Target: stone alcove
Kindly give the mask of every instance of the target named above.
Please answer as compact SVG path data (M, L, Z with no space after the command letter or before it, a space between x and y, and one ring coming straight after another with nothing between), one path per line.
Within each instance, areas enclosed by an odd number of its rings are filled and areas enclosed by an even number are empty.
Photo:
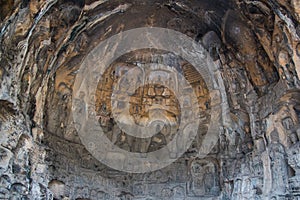
M54 1L4 1L0 3L0 64L0 197L6 199L182 199L299 199L299 141L300 137L299 66L299 3L295 0L287 2L266 0L262 1L224 1L220 0L206 1L114 1ZM78 124L74 123L71 116L74 84L80 65L86 56L102 41L118 33L142 27L158 27L171 29L186 35L204 47L210 55L215 68L210 68L211 77L217 90L209 91L201 81L202 74L195 73L189 63L183 62L172 53L148 50L135 52L119 59L114 64L122 69L150 62L161 62L178 70L192 83L197 95L202 123L197 136L190 148L174 163L162 169L149 173L138 174L121 172L108 167L95 159L82 143L77 131ZM110 94L104 94L103 91L95 95L97 102L95 112L111 140L117 145L130 151L152 151L166 144L169 140L162 136L170 129L162 130L160 135L144 143L148 145L134 147L133 139L118 133L109 115L109 103L103 104L104 100ZM206 122L213 119L209 112L213 106L220 107L216 144L205 158L196 153L202 147L203 135L207 130ZM163 106L172 96L172 92L159 85L149 85L148 92L137 97L153 99ZM133 98L131 110L135 120L148 120L137 116L147 113L144 104ZM108 77L102 80L111 87L116 79L111 79L120 69L107 71ZM181 114L174 101L174 107L166 115L175 121L177 115ZM114 130L117 134L110 135Z

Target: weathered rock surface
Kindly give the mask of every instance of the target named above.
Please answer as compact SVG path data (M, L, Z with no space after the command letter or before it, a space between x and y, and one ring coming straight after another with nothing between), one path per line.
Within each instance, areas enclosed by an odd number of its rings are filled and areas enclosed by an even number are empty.
M64 1L50 0L12 1L0 1L0 199L223 199L300 199L300 23L300 4L298 0L285 1L281 0L231 1L216 0L168 1L151 1L131 0L122 2L111 0L72 0ZM147 63L162 63L172 66L182 73L192 85L198 100L201 120L198 136L186 153L171 165L158 171L142 174L133 174L117 171L108 167L97 160L89 153L81 142L77 130L78 124L73 122L71 113L74 82L81 63L87 54L100 42L120 32L140 27L160 27L175 30L187 35L205 47L218 67L212 74L215 84L221 88L217 91L209 91L201 75L194 68L177 56L169 52L148 50L142 50L128 54L116 61L107 69L95 95L95 109L91 111L91 115L96 115L107 136L114 144L127 151L144 153L159 149L167 143L172 136L166 137L168 131L164 130L148 140L137 140L119 130L111 113L111 88L119 80L116 72L136 66L143 66ZM166 87L157 84L147 86L144 93L140 88L132 100L130 113L136 121L141 123L148 119L147 102L157 102L171 110L164 115L176 126L180 111L173 93ZM218 143L205 158L200 158L198 153L211 116L211 109L214 105L222 107ZM175 80L170 79L168 84L176 84Z

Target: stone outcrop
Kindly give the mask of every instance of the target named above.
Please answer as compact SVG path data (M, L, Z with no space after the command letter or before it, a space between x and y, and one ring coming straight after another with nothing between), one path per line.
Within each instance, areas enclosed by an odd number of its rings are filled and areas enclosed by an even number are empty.
M223 199L300 199L300 31L300 1L265 0L249 1L196 0L190 1L147 1L81 0L15 1L0 1L0 193L0 199ZM72 119L72 105L75 79L81 64L87 55L101 42L118 33L140 27L158 27L172 29L188 36L206 49L216 67L209 72L218 90L210 91L204 80L205 74L201 74L188 62L174 53L155 48L138 50L121 56L106 69L94 95L90 97L95 104L88 114L96 116L108 139L121 149L131 152L145 153L159 150L173 139L172 130L178 129L180 123L179 116L184 115L175 92L168 88L179 83L173 71L178 71L191 85L197 99L200 123L197 136L186 152L172 164L162 169L146 173L129 173L118 171L107 166L93 157L83 144L78 132L79 125ZM122 96L112 95L118 81L123 81L121 89L134 82L136 86L145 79L157 81L133 91L126 90L131 94L129 116L124 116L124 122L130 118L138 124L145 124L152 115L156 119L158 134L146 139L140 139L127 134L119 128L112 110L114 103L122 109ZM209 122L214 119L213 107L220 107L222 111L218 115L219 130L217 143L205 157L200 155ZM120 78L126 72L135 67L143 69L143 76L137 72L135 81ZM166 111L156 115L148 109L153 104L162 106ZM149 63L164 64L168 66L167 70L152 67ZM160 125L162 115L169 120L169 126ZM186 105L193 104L192 100L185 98Z

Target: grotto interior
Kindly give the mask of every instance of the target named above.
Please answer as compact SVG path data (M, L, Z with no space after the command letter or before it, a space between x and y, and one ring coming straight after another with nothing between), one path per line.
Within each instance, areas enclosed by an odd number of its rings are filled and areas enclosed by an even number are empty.
M0 5L0 186L0 199L112 199L130 200L135 199L221 199L300 199L300 4L299 0L163 0L63 0L1 0ZM198 70L200 63L195 63L168 49L162 49L159 43L145 31L135 36L153 44L146 48L140 48L120 55L116 53L125 36L119 35L106 54L117 57L101 71L101 77L80 76L82 65L90 54L97 57L93 50L104 41L126 31L157 27L173 31L204 48L210 64L204 71ZM80 104L90 100L93 106L83 108L83 112L97 121L97 125L104 133L100 136L129 156L114 152L94 152L101 140L87 142L80 132L82 123L73 117L73 102ZM144 161L153 152L159 152L174 140L176 145L160 155L159 167L147 171L148 162L143 165L127 162L139 154ZM181 126L195 114L198 124L188 124L186 129L195 135L187 147L181 145L185 136L174 136ZM150 137L140 138L132 134L139 130L125 125L133 122L143 127L148 124L150 132L155 132ZM90 81L95 88L95 93L80 93L78 98L74 94L83 79ZM178 48L183 48L185 42L179 38L172 40ZM96 58L86 63L92 66L103 61ZM183 77L188 84L188 88L181 84ZM184 95L183 104L177 95ZM127 41L135 32L129 32ZM164 34L157 34L158 41ZM126 106L127 112L121 111ZM127 99L122 95L129 94Z

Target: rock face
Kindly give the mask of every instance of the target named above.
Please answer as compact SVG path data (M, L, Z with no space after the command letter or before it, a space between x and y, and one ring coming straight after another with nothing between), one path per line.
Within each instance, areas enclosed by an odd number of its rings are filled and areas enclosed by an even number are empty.
M0 1L0 174L0 199L223 199L300 199L300 15L300 1L265 0L251 1L194 0L190 1L149 1L133 0L120 2L112 0L24 1ZM216 68L208 67L208 74L200 74L193 65L174 53L155 48L141 49L118 56L104 71L94 94L83 95L81 100L93 102L93 107L87 108L89 116L96 118L106 137L117 147L128 152L145 155L163 148L174 138L173 131L179 129L180 124L193 112L192 105L197 104L200 125L186 130L197 131L197 135L185 153L168 166L148 173L129 173L116 170L97 160L89 150L94 143L87 147L79 134L80 124L74 122L72 115L76 77L83 61L98 44L119 33L141 27L159 27L174 30L189 37L198 44L204 47ZM140 125L154 124L156 134L146 138L137 138L123 131L118 119L125 124L131 120ZM185 77L194 92L197 102L192 101L188 96L182 100L184 109L176 95L178 91L170 89L180 83L179 75ZM220 124L212 148L202 156L201 151L211 143L203 144L210 123ZM141 70L130 73L134 79L121 78L135 67ZM147 84L132 91L127 86L134 84L138 86L148 80ZM206 76L211 77L214 90L204 81ZM110 49L113 55L121 48L118 44ZM128 112L123 115L120 110L128 103ZM182 148L183 135L177 142L177 149ZM131 96L127 102L120 93L125 92ZM121 155L108 154L109 160ZM170 150L170 157L176 156L176 151ZM217 114L212 111L218 107L221 111ZM158 68L157 64L165 64L165 68ZM119 160L115 165L123 165ZM94 77L88 77L93 83ZM156 63L154 67L148 63Z

